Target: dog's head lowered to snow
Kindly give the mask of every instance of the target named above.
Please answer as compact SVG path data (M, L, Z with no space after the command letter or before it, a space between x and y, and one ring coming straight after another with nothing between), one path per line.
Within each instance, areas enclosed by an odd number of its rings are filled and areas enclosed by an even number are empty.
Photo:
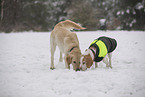
M80 61L81 55L81 51L75 48L68 54L68 55L66 59L66 60L69 66L71 63L73 65L73 69L76 71L79 71L80 69Z
M82 71L86 70L88 68L90 68L93 64L93 55L91 51L89 50L91 49L87 49L84 54L81 58L80 63L81 61L81 68L80 66L81 70L84 70Z

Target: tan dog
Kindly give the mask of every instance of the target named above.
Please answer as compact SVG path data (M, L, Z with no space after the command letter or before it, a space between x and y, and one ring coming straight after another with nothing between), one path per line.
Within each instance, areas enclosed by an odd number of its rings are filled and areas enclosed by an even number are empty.
M54 64L54 53L56 49L56 46L58 46L60 51L60 56L59 61L61 62L63 61L62 57L62 53L66 54L65 55L64 57L65 63L65 67L69 69L70 69L70 64L74 65L73 66L73 69L77 71L80 70L80 63L81 53L79 45L79 43L76 33L70 31L70 30L75 28L76 29L87 29L83 27L82 27L74 22L69 20L65 20L65 21L60 22L56 25L51 33L50 39L51 53L51 65L50 69L55 69Z
M115 39L107 37L99 37L99 38L94 40L91 44L88 50L87 48L84 54L81 59L81 68L82 70L86 70L86 69L91 67L93 65L93 61L95 61L95 68L98 67L97 64L97 62L99 62L103 60L103 61L106 65L106 67L108 67L112 68L111 62L112 52L116 49L117 45L117 43ZM108 55L108 59L107 57L106 55Z

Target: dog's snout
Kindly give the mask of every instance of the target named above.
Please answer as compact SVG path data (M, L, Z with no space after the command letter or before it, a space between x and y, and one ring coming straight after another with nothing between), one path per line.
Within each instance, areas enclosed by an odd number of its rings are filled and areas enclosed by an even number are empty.
M78 69L77 67L76 71L80 71L79 67Z

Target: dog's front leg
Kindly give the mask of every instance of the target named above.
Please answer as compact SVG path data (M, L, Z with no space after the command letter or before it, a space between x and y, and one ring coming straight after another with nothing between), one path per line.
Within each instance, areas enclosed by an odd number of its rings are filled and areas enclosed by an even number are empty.
M95 62L95 68L99 67L98 66L97 62Z
M70 58L67 56L65 56L64 60L65 58L65 65L66 69L70 69L70 63L71 65Z
M54 53L56 49L56 45L52 39L53 39L52 37L50 41L51 53L51 65L50 69L53 69L51 70L55 69L54 64Z
M55 69L54 64L54 51L51 51L51 65L50 69L53 69L51 70Z
M54 51L51 51L51 65L50 69L53 69L51 70L55 69L54 64Z

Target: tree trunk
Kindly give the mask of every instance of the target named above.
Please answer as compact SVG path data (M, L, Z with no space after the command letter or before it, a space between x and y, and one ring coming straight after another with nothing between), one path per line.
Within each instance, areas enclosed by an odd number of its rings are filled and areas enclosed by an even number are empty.
M4 0L2 0L1 5L1 21L3 18L3 12Z

